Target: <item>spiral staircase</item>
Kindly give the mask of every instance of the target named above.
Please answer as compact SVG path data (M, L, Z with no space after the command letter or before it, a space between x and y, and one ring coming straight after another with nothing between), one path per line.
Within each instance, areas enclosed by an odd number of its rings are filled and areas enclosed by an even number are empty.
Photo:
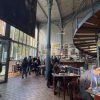
M81 51L89 55L96 57L97 55L97 48L98 44L97 46L98 42L96 41L100 40L99 37L100 39L100 34L99 36L100 32L100 0L95 0L95 1L93 4L92 2L90 8L87 9L89 10L84 11L79 15L75 16L73 23L74 28L73 26L74 31L73 40L74 45ZM82 8L77 8L80 9Z

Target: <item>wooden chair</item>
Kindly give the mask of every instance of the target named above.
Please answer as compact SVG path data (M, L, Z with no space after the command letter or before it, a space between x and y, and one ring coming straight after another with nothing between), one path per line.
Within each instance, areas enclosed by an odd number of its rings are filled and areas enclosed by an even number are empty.
M68 85L69 97L70 95L70 100L83 100L80 95L79 86L79 79L76 79L72 80L71 83L70 81Z

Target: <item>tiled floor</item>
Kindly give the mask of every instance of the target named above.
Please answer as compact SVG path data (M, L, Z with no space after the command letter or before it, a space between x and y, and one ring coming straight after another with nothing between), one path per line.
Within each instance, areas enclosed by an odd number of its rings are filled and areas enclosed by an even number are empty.
M39 76L31 75L33 76L28 76L28 78L26 79L21 79L21 76L19 76L15 78L10 78L7 84L0 84L0 93L2 96L1 95L0 100L63 100L63 95L60 96L60 97L56 95L56 97L53 93L53 89L47 88L46 83L46 81L43 76ZM66 100L69 100L68 96L67 98L66 96Z

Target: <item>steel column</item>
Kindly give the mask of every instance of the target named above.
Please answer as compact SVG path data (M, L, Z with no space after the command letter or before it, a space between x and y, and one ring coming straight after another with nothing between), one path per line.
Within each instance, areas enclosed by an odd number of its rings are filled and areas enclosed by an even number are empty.
M39 50L39 26L37 26L37 50L36 55L38 58Z
M98 33L97 42L97 67L100 67L100 52L99 54L100 50L98 49L100 49L99 45L100 46L99 34Z
M50 69L51 59L50 60L51 52L51 12L52 4L53 0L48 0L48 29L47 40L47 44L46 57L46 78L48 81Z
M63 31L61 31L61 52L63 49Z
M6 72L5 77L5 82L9 81L8 80L8 75L9 67L10 55L10 48L11 44L10 40L9 40L8 40L7 47L7 56L6 65L6 69L5 74ZM8 39L11 38L10 37L10 25L8 24L6 24L5 35Z

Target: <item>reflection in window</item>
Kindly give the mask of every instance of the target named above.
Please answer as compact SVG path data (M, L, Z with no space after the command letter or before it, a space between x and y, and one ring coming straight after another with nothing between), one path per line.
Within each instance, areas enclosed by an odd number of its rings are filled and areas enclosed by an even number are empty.
M32 43L33 41L32 45L34 48L35 43L33 38L32 41L33 39Z
M29 52L29 56L33 56L33 48L30 47Z
M14 36L14 40L17 41L18 41L19 34L19 30L17 29L15 29Z
M27 35L27 45L30 45L30 36Z
M30 37L30 46L32 46L32 41L33 43L32 38L32 37Z
M33 48L33 56L36 57L36 49Z
M14 39L15 28L12 26L11 25L10 32L10 39L11 37L13 41Z
M26 57L25 56L25 45L23 45L22 48L22 52L21 55L22 53L22 58Z
M13 43L13 56L14 60L17 60L17 52L18 44L17 43Z
M20 31L19 42L23 42L23 33L24 32Z
M26 43L26 34L24 33L23 43L27 44Z
M11 42L11 46L10 50L11 48L10 53L10 58L13 59L13 42Z
M2 62L6 62L7 56L7 44L6 46L2 46Z
M4 21L0 20L0 35L3 35L4 37L5 33L5 27L6 25Z
M35 47L37 47L37 43L35 39L33 41L33 47L37 48Z
M28 35L25 34L27 33L22 33L24 32L20 31L14 27L12 26L11 25L10 34L10 38L12 38L12 40L16 41L16 43L12 42L11 45L11 55L10 53L11 60L12 58L16 60L21 59L23 59L26 55L28 58L29 54L31 56L36 56L36 49L34 49L34 46L36 48L37 44L36 43L36 39L33 38Z
M20 43L18 46L17 57L19 59L23 58L21 57L22 45Z
M27 45L26 48L26 57L30 56L29 55L29 51L30 49Z

